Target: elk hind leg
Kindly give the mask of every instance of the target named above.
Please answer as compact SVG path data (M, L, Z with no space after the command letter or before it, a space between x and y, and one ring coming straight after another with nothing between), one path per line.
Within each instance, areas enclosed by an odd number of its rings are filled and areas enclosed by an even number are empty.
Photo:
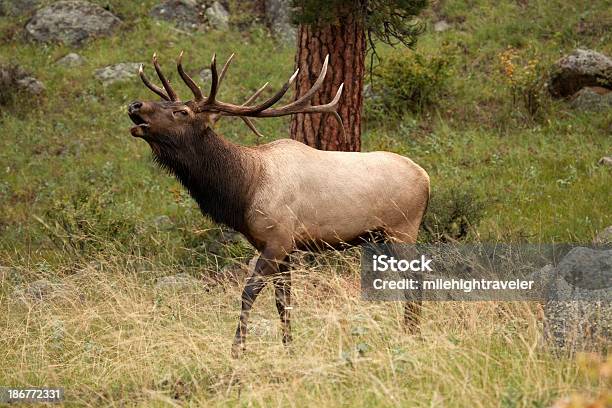
M274 279L276 305L279 315L281 323L283 336L282 339L284 345L288 346L292 341L290 318L291 302L291 275L288 269L288 265L285 263L281 263L279 273Z
M392 228L386 229L386 233L392 242L398 243L415 244L420 224L420 221L415 221L411 222L408 221L404 224ZM422 301L417 294L417 299L406 301L404 305L404 326L407 332L411 334L417 334L420 330L420 322L422 311Z

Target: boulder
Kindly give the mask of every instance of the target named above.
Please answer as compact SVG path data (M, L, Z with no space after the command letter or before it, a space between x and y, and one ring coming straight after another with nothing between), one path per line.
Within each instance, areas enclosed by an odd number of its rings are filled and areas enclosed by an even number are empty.
M266 23L274 35L280 40L287 43L295 43L297 36L297 30L295 25L291 21L291 0L265 0L265 13Z
M229 13L222 4L217 1L215 1L211 6L206 9L205 13L207 20L211 27L217 30L224 31L229 30Z
M40 0L0 0L0 16L6 15L7 16L20 16L27 15L31 13L39 6Z
M375 101L380 102L382 99L384 92L379 85L376 89L375 89L371 83L368 83L364 85L363 90L363 98L368 101Z
M612 91L601 87L585 87L575 93L571 100L570 104L572 108L577 110L598 111L603 111L612 107Z
M588 248L576 247L564 257L556 268L548 268L545 272L549 274L549 284L546 290L547 298L544 307L545 322L544 320L545 338L559 349L572 353L579 351L595 351L608 348L612 343L612 276L612 250L597 250Z
M604 289L612 286L612 250L606 250L594 249L583 247L576 247L566 254L556 267L557 273L571 285L577 288L592 290Z
M44 84L18 65L0 65L0 104L8 102L11 98L11 94L14 92L24 92L33 95L39 95L43 93L45 89Z
M70 53L56 61L56 64L67 67L76 67L82 65L86 61L83 57L76 53Z
M153 225L154 225L156 229L164 231L171 230L174 226L174 224L170 217L166 215L160 215L153 220Z
M562 58L554 65L548 85L549 90L552 96L557 97L568 97L573 95L583 87L592 86L597 86L607 88L612 88L612 59L602 54L595 51L583 49L576 49L573 53Z
M229 229L222 229L213 241L204 246L208 252L217 255L221 255L225 254L227 248L237 244L244 245L249 245L248 241L239 233L233 230Z
M113 14L99 6L85 1L77 0L60 1L38 10L25 26L26 30L30 37L37 41L44 42L59 42L75 46L80 45L92 38L109 36L120 26L121 20Z
M598 233L594 239L593 242L594 245L608 245L612 246L612 226L608 226L608 227Z
M17 288L14 293L17 298L26 301L32 301L30 300L41 301L46 300L62 296L65 292L65 288L63 284L54 283L46 279L40 279Z
M160 290L181 291L190 289L194 289L200 285L200 281L190 275L186 273L179 273L179 274L162 277L158 279L155 285L155 289Z
M153 18L172 22L177 26L183 29L192 30L198 29L203 24L203 9L201 5L194 0L167 0L152 8L149 14Z
M437 32L443 32L448 30L452 28L452 26L445 20L440 20L434 24L434 31Z
M120 63L95 70L95 76L98 80L102 81L104 85L108 85L113 83L127 80L137 76L138 70L142 63L126 62L128 63Z
M210 82L212 78L212 73L210 69L208 68L203 68L199 73L200 78L206 83Z
M241 283L244 281L244 277L248 274L248 266L245 264L236 262L222 267L215 275L216 281L230 281L236 283Z
M45 91L45 87L43 83L34 77L26 76L16 81L17 86L22 90L30 94L35 95L40 95Z
M0 267L0 284L11 281L17 279L18 279L18 273L17 269L11 267L1 266Z
M255 318L248 324L248 330L249 334L259 337L270 337L275 336L278 329L277 328L276 320L267 319L263 318Z
M228 228L229 229L221 229L219 236L218 241L224 244L230 245L234 244L243 243L247 242L243 235L238 232Z
M612 167L612 156L603 156L598 162L599 165L604 166Z

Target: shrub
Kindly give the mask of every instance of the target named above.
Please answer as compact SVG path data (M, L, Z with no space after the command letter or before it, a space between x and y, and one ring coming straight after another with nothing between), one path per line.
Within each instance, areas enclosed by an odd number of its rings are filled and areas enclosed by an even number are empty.
M544 64L533 49L529 48L521 54L514 48L510 47L498 55L501 68L502 79L507 88L510 95L512 106L524 112L531 118L536 118L543 112L543 108L548 97L546 92L547 72Z
M16 93L19 88L17 81L27 75L19 66L12 64L0 64L0 105L7 105L13 102Z
M38 220L47 232L49 237L59 249L70 253L84 255L107 249L109 244L120 243L125 245L131 242L138 235L134 220L128 215L121 217L111 213L109 209L116 205L112 193L78 188L67 197L63 197L54 201L52 206Z
M484 215L485 203L475 191L472 187L452 187L451 188L433 191L430 200L427 212L423 220L422 229L419 239L424 242L450 242L465 239L468 235L479 223Z
M381 105L373 109L381 108L388 112L395 113L402 113L407 111L418 112L434 104L436 99L441 93L450 75L450 70L452 59L451 54L437 56L435 55L425 57L417 52L410 50L403 50L393 53L384 59L378 67L374 70L375 82L381 90L380 94L373 98L374 103Z

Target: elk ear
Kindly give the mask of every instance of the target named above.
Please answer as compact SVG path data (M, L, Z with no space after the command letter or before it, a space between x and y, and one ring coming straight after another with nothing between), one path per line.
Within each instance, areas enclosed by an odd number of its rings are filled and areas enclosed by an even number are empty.
M207 125L212 128L214 128L221 117L222 116L220 112L215 112L217 113L211 113L207 116L206 121Z

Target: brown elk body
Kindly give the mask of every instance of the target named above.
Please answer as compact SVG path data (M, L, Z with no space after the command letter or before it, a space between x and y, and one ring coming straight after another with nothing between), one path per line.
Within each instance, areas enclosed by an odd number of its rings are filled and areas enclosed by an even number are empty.
M326 105L310 106L310 100L324 79L327 67L327 61L311 91L296 101L279 108L272 108L282 97L297 75L297 71L278 93L256 106L247 106L259 96L265 85L242 106L216 101L217 90L231 59L218 76L213 57L211 93L205 98L195 83L183 70L179 56L178 72L196 96L193 101L181 102L161 71L154 55L153 63L165 89L158 88L147 79L141 68L140 73L144 83L165 101L159 102L133 102L127 111L135 125L131 130L132 135L142 138L151 146L155 160L177 177L197 202L203 212L215 221L229 226L242 233L261 254L247 279L242 296L242 307L232 353L237 355L244 347L248 316L253 303L269 277L273 278L277 306L283 329L283 343L291 342L290 311L291 278L288 267L288 255L297 249L336 247L345 243L354 243L374 232L381 232L392 240L411 243L415 241L429 198L429 178L426 172L408 158L390 152L373 152L365 153L320 151L287 138L254 147L236 145L218 136L211 126L220 115L240 116L253 131L257 131L248 117L272 117L299 113L334 113L342 92L342 86L333 101ZM413 329L418 325L420 303L406 304L405 322Z

